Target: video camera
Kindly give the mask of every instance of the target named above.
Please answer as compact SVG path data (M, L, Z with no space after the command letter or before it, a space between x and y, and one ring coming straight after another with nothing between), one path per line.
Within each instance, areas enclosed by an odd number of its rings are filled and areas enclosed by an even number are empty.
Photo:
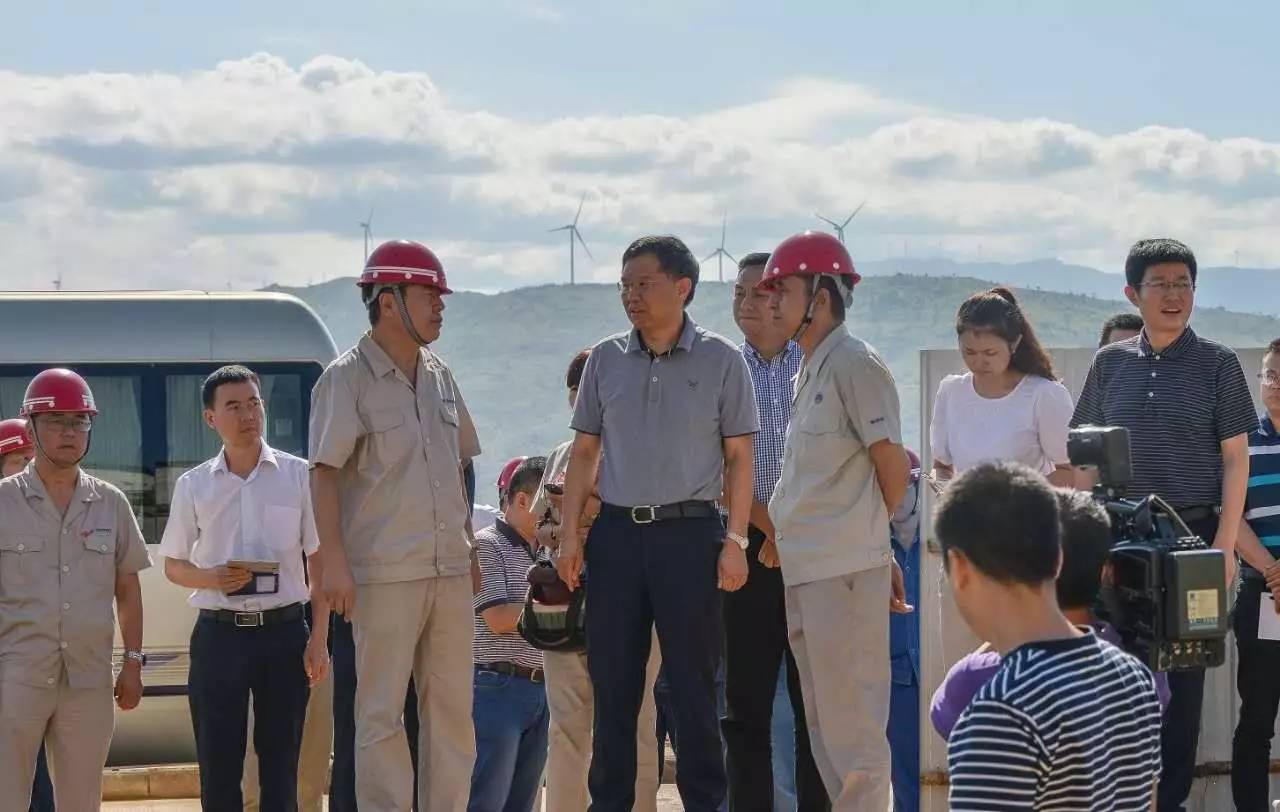
M1138 500L1123 498L1132 473L1128 430L1122 427L1086 427L1069 432L1068 457L1072 465L1096 467L1099 479L1092 492L1110 516L1113 534L1110 583L1103 586L1099 615L1110 622L1121 636L1125 649L1145 662L1154 672L1219 666L1225 662L1227 625L1226 562L1222 552L1191 532L1175 510L1154 493Z

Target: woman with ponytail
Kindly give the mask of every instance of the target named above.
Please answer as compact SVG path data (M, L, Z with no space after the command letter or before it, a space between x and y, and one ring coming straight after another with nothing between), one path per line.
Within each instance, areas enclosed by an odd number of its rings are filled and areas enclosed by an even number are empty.
M944 378L936 395L930 433L934 473L937 480L945 480L984 461L1005 460L1020 462L1044 473L1054 485L1072 486L1073 478L1066 451L1068 426L1074 408L1070 392L1057 380L1051 362L1011 290L999 287L972 295L960 307L955 321L959 348L969 372Z

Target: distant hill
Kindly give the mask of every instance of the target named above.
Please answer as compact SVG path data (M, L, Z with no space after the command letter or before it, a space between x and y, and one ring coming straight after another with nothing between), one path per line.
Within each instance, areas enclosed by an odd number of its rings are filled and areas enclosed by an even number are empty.
M628 326L612 285L582 285L526 288L494 295L461 292L448 297L443 336L434 348L452 365L478 426L485 454L477 463L480 501L494 501L492 484L502 463L512 455L545 453L568 436L564 381L565 368L576 351ZM954 311L967 295L990 286L991 282L956 276L873 275L858 288L849 322L851 330L877 347L891 367L899 385L906 441L919 447L918 350L954 347ZM1044 343L1051 346L1094 346L1102 320L1129 306L1084 295L1021 289L1019 295ZM305 288L271 288L294 294L310 304L327 324L339 348L351 347L368 325L352 279L341 279ZM1199 332L1229 345L1263 344L1280 335L1280 320L1198 306L1194 322ZM689 311L700 324L737 341L741 340L730 314L731 285L702 281Z
M1124 301L1123 289L1125 284L1121 266L1111 273L1084 266L1067 264L1057 260L1038 260L1013 264L995 263L962 263L942 258L904 258L857 263L859 271L868 277L903 274L928 276L961 277L991 280L1021 288L1089 295L1104 299ZM1224 308L1241 312L1280 316L1280 269L1256 269L1232 267L1200 268L1196 297L1198 305Z

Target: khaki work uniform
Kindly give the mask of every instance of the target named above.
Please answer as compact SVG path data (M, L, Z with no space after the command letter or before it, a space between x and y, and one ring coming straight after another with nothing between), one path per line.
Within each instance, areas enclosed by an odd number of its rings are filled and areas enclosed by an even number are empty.
M789 639L799 672L813 754L835 812L885 809L889 803L890 755L886 734L890 696L889 645L890 540L889 517L868 448L879 440L901 444L898 394L890 371L875 351L840 326L821 342L801 368L796 381L794 413L788 431L782 474L769 505L784 579Z
M472 712L472 599L469 544L465 530L468 512L460 461L480 454L477 433L450 370L440 358L423 348L414 385L368 334L325 369L312 394L310 463L338 469L342 542L358 590L352 625L356 650L356 795L362 812L402 811L411 808L413 773L402 723L405 687L412 674L417 689L420 726L418 788L421 812L459 812L466 807L475 752Z
M546 771L546 812L581 812L589 807L588 774L591 757L595 701L584 652L543 652L547 699L550 716L549 747ZM656 796L660 785L656 735L657 715L653 689L662 660L655 633L651 646L640 713L637 720L637 772L634 809L638 812L656 812ZM543 485L563 483L569 460L570 442L566 442L549 454L543 479L531 510L535 517L541 517L550 504ZM553 509L553 521L559 523L559 514Z
M115 486L82 472L65 516L60 515L32 464L24 471L0 482L0 650L0 795L6 809L26 809L42 740L46 742L57 807L69 810L98 809L101 800L102 776L114 727L112 651L113 647L115 584L117 576L137 573L152 563L127 498Z

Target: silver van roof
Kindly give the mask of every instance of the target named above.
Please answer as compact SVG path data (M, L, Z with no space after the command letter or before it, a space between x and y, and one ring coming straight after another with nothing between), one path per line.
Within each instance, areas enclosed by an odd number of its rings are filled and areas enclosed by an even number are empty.
M111 292L0 292L0 363L61 364L92 363L315 361L326 364L338 355L335 344L325 325L310 307L292 295L272 292L115 291Z

